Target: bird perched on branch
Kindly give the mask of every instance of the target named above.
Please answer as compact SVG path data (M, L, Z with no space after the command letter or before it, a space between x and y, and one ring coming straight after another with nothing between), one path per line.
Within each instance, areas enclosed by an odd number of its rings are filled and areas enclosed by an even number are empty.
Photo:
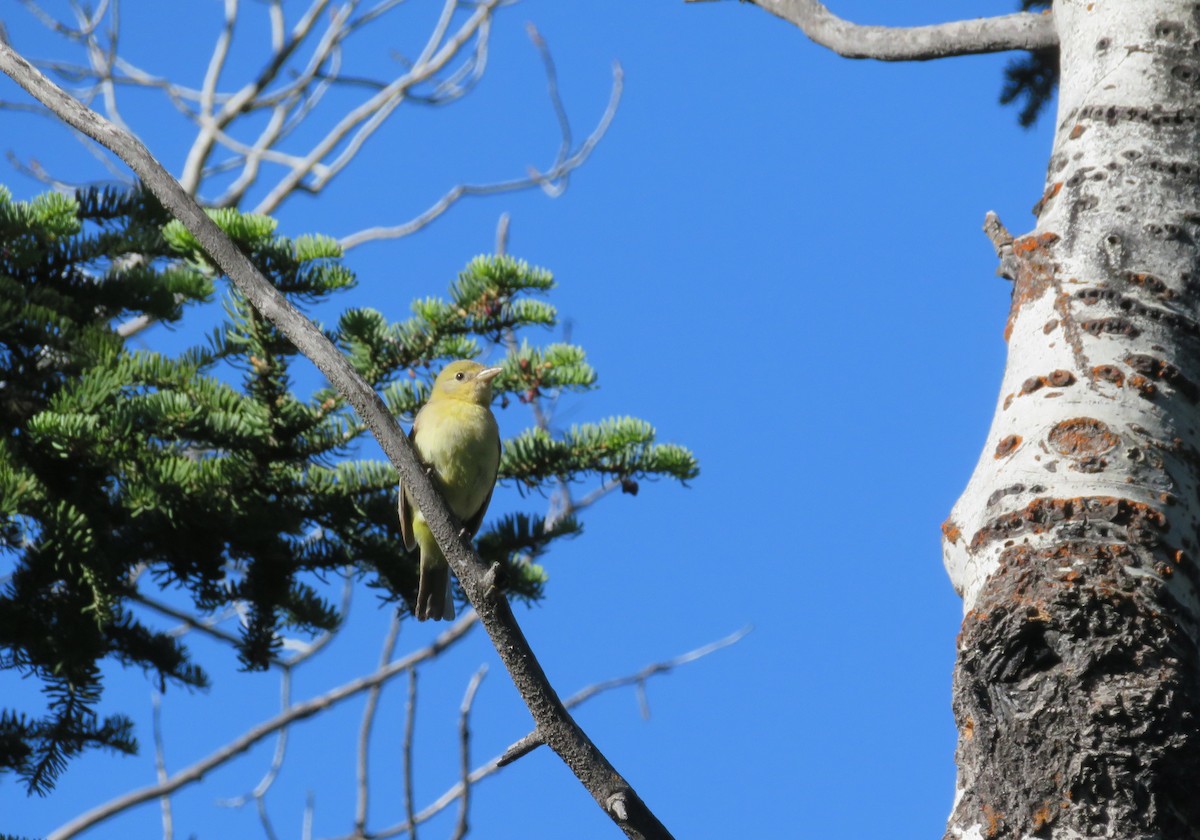
M423 462L430 470L433 483L470 537L478 531L490 501L498 471L501 449L498 426L490 408L493 380L502 370L498 367L486 367L474 361L455 361L446 366L436 378L429 401L417 413L409 436ZM418 595L414 612L418 620L450 620L455 617L449 565L422 515L400 483L399 514L404 546L410 551L419 546L420 555Z

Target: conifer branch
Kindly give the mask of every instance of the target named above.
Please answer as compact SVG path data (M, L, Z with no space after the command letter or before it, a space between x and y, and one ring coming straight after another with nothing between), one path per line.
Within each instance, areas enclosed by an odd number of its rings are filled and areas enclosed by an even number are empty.
M811 40L846 58L892 61L922 61L956 56L1018 50L1036 50L1055 47L1058 42L1051 14L1024 13L912 27L872 26L856 24L838 17L818 0L749 0L755 5L799 27ZM689 3L712 0L684 0Z
M668 838L672 836L624 778L613 767L565 709L522 632L504 593L490 583L492 578L422 468L413 448L380 398L315 324L300 313L258 270L251 261L137 139L68 95L5 43L0 43L0 69L67 123L101 143L127 163L169 211L184 224L255 308L278 328L297 349L312 360L365 421L414 498L534 718L542 738L560 756L608 816L631 838ZM143 790L130 796L148 796ZM160 793L151 788L150 798Z

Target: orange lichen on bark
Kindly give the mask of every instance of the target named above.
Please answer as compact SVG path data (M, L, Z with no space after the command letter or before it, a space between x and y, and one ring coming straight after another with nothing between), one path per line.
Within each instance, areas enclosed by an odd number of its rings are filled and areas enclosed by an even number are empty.
M1165 382L1186 399L1194 403L1200 398L1200 390L1194 382L1187 378L1179 367L1166 360L1145 354L1129 354L1122 360L1137 373L1129 378L1129 386L1137 388L1140 394L1148 399L1152 399L1157 394L1157 388L1151 380L1157 380Z
M1159 278L1151 274L1140 272L1127 272L1125 276L1126 282L1131 285L1139 287L1159 298L1165 300L1171 300L1176 296L1175 292L1170 288Z
M1093 367L1090 372L1092 380L1097 382L1102 381L1110 382L1119 387L1123 386L1125 379L1124 373L1118 368L1112 365L1105 364Z
M1048 187L1041 197L1033 207L1032 212L1035 216L1039 216L1046 206L1061 190L1063 185L1063 181L1057 181Z
M1020 237L1013 241L1012 248L1019 261L1014 283L1011 309L1004 333L1005 341L1009 339L1018 312L1028 303L1041 297L1051 285L1054 268L1049 249L1060 237L1051 231L1040 234Z
M951 519L947 519L941 526L941 530L945 538L952 544L957 543L961 536L961 530Z
M989 838L998 837L1004 826L1004 816L989 805L985 804L982 807L984 817L987 822L985 829L985 836Z
M1020 435L1009 435L1002 439L997 445L994 456L997 459L1010 455L1019 445L1023 441Z
M1101 455L1114 449L1120 442L1120 437L1112 432L1106 424L1093 418L1082 417L1065 420L1055 425L1048 435L1047 440L1053 450L1064 456L1075 458L1085 458Z
M1056 807L1055 803L1048 801L1044 802L1034 813L1032 819L1032 826L1035 833L1039 832L1051 824L1062 812L1069 808L1071 803L1067 797L1058 802Z
M1075 378L1071 372L1059 368L1047 375L1031 377L1023 383L1020 392L1021 396L1032 393L1043 387L1063 388L1074 384Z
M1144 398L1149 399L1153 399L1157 392L1157 387L1145 377L1139 374L1135 374L1128 379L1129 386L1135 389Z

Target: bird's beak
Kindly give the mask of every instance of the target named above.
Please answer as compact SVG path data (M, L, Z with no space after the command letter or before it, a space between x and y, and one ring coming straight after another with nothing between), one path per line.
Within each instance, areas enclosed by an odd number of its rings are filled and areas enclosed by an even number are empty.
M489 382L502 372L502 367L491 367L480 371L476 376L477 381Z

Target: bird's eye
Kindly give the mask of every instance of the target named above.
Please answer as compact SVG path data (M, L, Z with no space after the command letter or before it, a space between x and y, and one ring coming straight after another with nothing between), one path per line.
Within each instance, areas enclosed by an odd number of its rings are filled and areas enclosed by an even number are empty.
M465 378L463 377L465 376L463 372L458 372L455 377L456 381L461 381Z

